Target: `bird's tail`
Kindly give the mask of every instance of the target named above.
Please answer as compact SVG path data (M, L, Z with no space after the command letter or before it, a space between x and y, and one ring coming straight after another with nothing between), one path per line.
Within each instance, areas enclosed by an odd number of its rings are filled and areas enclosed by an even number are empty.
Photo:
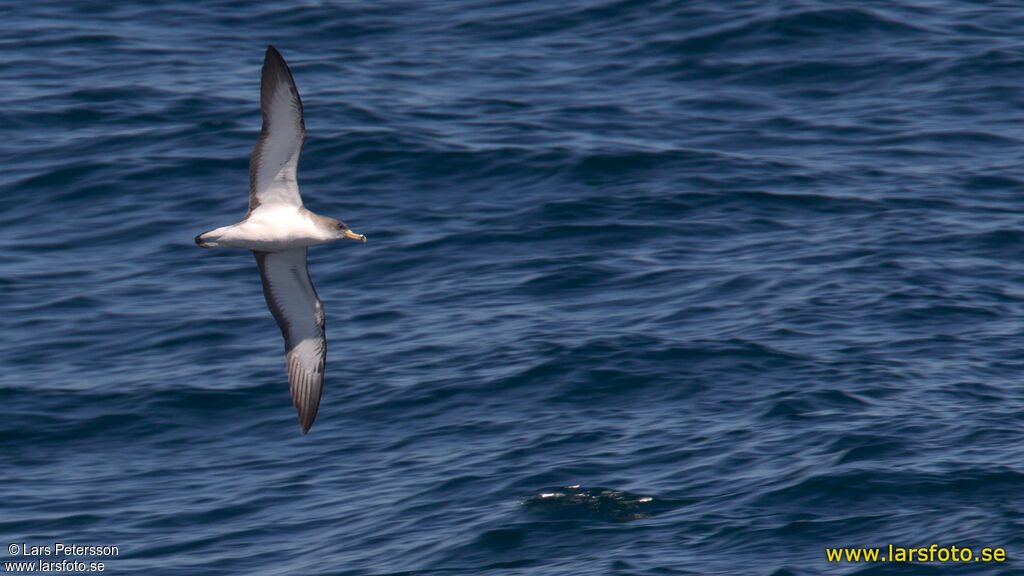
M220 246L217 241L221 235L217 233L219 229L205 232L196 236L195 239L195 243L199 246L209 248Z

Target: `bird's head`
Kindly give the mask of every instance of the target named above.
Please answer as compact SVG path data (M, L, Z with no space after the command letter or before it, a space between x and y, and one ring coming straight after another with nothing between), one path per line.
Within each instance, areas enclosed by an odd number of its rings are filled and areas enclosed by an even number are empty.
M333 228L337 239L347 238L359 240L365 243L367 238L364 235L356 233L350 229L343 221L332 219Z

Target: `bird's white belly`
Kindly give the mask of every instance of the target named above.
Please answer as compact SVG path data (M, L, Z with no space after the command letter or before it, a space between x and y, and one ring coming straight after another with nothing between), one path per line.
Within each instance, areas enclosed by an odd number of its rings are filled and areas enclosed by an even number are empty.
M323 231L317 229L308 212L302 208L289 207L280 209L257 211L251 214L249 218L237 224L209 232L210 239L220 247L233 247L270 252L288 250L325 242L331 239L324 237Z

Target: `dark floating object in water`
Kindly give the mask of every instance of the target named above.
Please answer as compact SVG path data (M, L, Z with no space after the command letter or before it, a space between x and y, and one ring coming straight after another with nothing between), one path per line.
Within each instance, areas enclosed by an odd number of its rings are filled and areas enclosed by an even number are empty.
M672 502L660 500L650 496L629 493L619 490L598 487L592 488L581 488L578 484L560 488L545 490L522 501L521 504L532 512L548 515L558 519L578 519L595 518L615 522L623 522L646 518L674 507Z

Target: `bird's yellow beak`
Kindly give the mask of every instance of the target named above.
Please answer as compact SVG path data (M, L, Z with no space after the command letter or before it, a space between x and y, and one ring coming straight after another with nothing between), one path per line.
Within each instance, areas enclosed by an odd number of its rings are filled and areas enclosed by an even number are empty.
M345 236L348 238L362 241L364 243L366 242L366 238L364 235L356 233L352 230L346 229Z

